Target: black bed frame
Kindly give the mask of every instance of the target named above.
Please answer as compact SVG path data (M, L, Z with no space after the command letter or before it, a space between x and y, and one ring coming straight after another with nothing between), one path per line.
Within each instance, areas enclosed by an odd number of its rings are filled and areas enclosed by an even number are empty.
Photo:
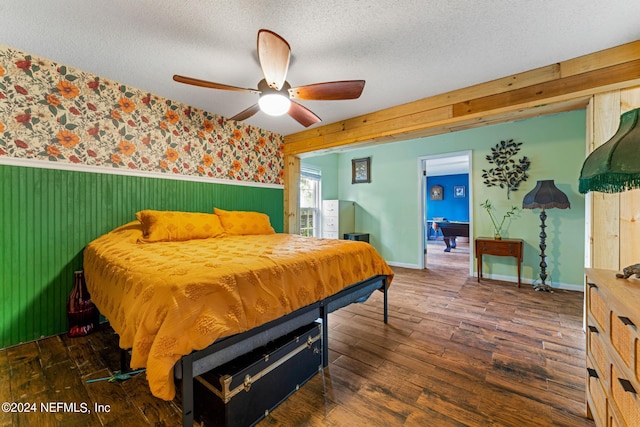
M182 423L184 427L192 427L194 419L194 406L193 383L195 377L236 358L296 329L313 322L318 319L322 319L322 363L325 368L328 364L328 314L336 310L368 296L375 290L383 290L384 298L384 324L388 322L387 281L387 276L380 275L368 279L348 287L337 293L310 305L297 310L289 314L248 331L218 340L208 347L204 349L182 357L175 365L174 374L176 381L180 383L182 398L182 410L183 416Z

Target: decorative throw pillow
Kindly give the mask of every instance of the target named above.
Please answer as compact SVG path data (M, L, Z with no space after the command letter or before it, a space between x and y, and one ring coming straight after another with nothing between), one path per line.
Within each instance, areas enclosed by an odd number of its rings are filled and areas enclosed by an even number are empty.
M143 238L138 241L147 243L169 241L183 241L195 239L203 239L220 236L224 235L224 230L217 215L213 214L175 211L166 211L144 210L136 213L136 216L143 227Z
M275 234L275 230L271 227L269 216L263 213L247 211L225 211L214 207L214 212L219 218L226 233L230 235L250 235Z

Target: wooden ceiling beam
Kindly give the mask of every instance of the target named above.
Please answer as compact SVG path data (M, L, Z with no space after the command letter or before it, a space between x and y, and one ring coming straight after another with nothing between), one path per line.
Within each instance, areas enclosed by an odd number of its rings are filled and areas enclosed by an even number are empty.
M302 155L314 152L329 152L372 144L428 136L481 126L576 109L584 108L587 99L593 94L640 85L640 40L627 44L547 66L458 90L430 97L290 135L284 137L286 155Z

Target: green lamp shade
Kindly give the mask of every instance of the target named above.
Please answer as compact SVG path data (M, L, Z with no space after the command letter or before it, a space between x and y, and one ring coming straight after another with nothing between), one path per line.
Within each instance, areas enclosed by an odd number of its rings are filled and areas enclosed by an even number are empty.
M618 130L610 140L597 148L588 156L583 165L579 180L579 193L585 193L595 191L610 193L620 192L640 187L640 126L639 122L640 108L622 114Z
M556 187L553 180L538 180L535 188L525 195L522 207L525 209L547 209L554 208L565 209L570 208L570 203L566 194L564 193Z

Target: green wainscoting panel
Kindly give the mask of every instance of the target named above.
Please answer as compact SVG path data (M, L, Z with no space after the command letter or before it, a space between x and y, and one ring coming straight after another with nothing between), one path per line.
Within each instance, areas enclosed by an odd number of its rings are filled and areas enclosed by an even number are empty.
M254 210L268 214L276 231L283 232L283 189L96 173L16 166L0 165L0 348L67 331L66 301L73 284L73 272L82 268L82 252L85 245L95 238L126 222L135 220L135 212L146 209L212 212L214 207L229 210Z

